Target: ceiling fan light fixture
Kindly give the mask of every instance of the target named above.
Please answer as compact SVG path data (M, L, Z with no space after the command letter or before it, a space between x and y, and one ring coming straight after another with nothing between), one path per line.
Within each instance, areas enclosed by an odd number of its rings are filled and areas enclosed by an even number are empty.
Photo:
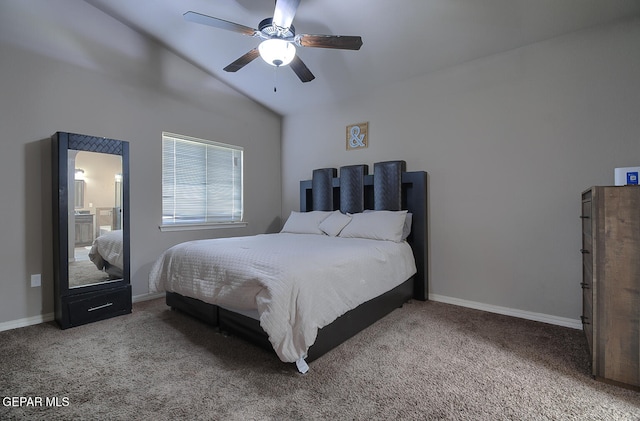
M278 67L288 65L294 59L296 52L295 46L291 43L282 39L273 38L262 41L258 47L260 55L264 61L271 65Z

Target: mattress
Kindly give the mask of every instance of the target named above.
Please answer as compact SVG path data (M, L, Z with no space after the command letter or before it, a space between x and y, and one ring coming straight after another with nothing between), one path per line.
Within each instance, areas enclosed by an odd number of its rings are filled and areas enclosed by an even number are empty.
M412 251L408 243L357 238L343 238L312 234L277 233L253 236L193 241L177 245L164 252L153 265L150 272L150 292L170 291L226 308L249 313L255 312L277 355L283 362L294 362L306 357L307 350L314 343L318 330L353 308L395 287L410 278L417 271Z

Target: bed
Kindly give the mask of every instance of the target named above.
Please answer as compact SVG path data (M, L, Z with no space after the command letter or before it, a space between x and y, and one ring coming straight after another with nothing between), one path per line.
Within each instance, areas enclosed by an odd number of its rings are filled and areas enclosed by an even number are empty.
M150 273L150 292L166 291L166 302L171 308L183 311L227 332L235 334L274 351L283 362L295 362L300 373L309 370L306 365L411 299L427 300L427 174L423 172L406 172L404 160L374 163L374 175L368 175L368 165L341 166L339 178L335 168L313 169L312 179L300 182L300 212L291 212L280 233L252 236L193 241L176 245L163 253L152 266Z
M95 239L89 252L89 258L99 270L106 272L113 279L121 279L123 276L123 237L122 230L115 230L104 233Z

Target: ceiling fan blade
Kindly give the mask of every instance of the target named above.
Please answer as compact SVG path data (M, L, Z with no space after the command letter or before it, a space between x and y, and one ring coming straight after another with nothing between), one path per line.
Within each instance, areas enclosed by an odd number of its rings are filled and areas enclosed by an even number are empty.
M325 48L336 49L355 50L359 50L363 43L360 36L320 35L315 35L301 34L296 38L299 45L305 47Z
M224 20L218 18L212 17L191 11L189 11L183 14L185 20L221 29L237 32L245 35L252 36L256 34L257 30L246 26Z
M273 18L273 24L282 28L290 28L300 2L300 0L276 0L276 4L274 13Z
M309 82L316 78L315 77L301 59L296 55L289 65L302 82Z
M259 56L258 48L254 48L224 68L223 70L229 72L236 72L251 62Z

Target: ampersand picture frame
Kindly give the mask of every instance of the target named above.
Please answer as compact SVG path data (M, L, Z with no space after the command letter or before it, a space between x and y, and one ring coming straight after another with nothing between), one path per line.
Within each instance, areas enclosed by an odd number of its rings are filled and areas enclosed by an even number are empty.
M363 123L354 124L346 126L346 150L353 150L367 148L369 143L368 128L368 121Z

